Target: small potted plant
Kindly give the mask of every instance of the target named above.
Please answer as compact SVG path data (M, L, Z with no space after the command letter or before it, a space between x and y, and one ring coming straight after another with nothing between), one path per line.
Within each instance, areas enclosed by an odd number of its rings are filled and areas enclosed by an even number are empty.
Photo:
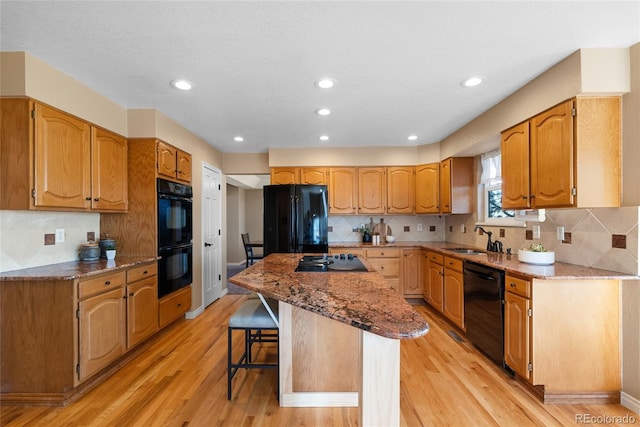
M371 231L368 226L362 225L358 228L358 230L362 237L362 242L365 243L371 243Z
M105 253L108 260L112 260L115 259L116 253L116 249L114 245L110 245L105 248Z

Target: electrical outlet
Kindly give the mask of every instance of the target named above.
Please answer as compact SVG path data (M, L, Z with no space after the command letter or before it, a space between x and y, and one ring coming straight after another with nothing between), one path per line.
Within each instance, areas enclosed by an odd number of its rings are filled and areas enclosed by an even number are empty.
M557 240L564 240L565 236L564 235L564 227L558 227L556 228L557 236Z
M56 229L55 232L55 243L61 243L65 241L65 230L63 229Z
M536 239L540 239L541 235L540 234L540 225L533 225L533 238Z
M417 226L417 231L422 231L423 229L423 227L421 223L418 223Z
M464 224L462 224L460 228L460 230L462 233L466 233L466 225Z

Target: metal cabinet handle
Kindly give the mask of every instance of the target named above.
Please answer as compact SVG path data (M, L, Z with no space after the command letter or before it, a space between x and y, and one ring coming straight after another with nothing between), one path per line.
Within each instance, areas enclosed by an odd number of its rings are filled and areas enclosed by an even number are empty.
M93 200L97 202L98 200L99 202L99 198L94 198Z
M134 295L134 293L132 292L128 294L130 295L129 296L133 297Z
M91 199L91 197L85 197L86 202L87 201L90 201Z
M510 283L510 287L515 288L517 285L514 283Z
M107 286L111 284L111 282L109 281L105 281L105 286Z

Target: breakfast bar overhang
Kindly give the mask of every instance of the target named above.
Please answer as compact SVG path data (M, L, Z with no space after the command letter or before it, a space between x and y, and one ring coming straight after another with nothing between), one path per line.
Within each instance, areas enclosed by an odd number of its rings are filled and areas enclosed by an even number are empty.
M303 254L271 254L261 261L229 279L233 283L271 298L278 300L280 329L279 360L279 402L281 407L322 407L359 406L359 426L396 426L400 424L400 340L420 337L428 333L429 327L424 318L409 305L405 299L388 285L383 277L362 260L369 272L294 272Z

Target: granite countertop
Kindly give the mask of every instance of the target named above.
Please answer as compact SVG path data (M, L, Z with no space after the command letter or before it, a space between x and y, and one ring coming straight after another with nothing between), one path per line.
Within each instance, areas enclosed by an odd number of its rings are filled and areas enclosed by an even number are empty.
M508 273L524 275L533 278L552 280L587 280L591 279L638 280L639 276L618 272L571 264L559 262L546 266L527 264L519 261L517 254L508 255L504 253L487 253L482 249L460 244L448 242L440 242L404 241L377 245L365 244L356 242L330 243L329 248L381 248L420 248L430 250L444 255L459 259L476 262L487 266L503 270ZM449 248L469 248L485 252L477 255L469 255L452 252L447 250Z
M361 259L370 272L298 272L294 271L302 254L270 254L265 259L242 271L229 279L234 284L295 306L387 338L397 339L416 338L426 334L430 327L421 315L411 307L401 295L390 287L379 273L375 272L367 260Z
M7 281L19 281L28 280L32 281L67 280L73 280L98 275L112 271L132 267L137 265L156 261L158 257L154 256L141 257L143 256L118 256L113 260L100 259L96 261L82 261L78 260L61 263L23 269L4 272L0 272L0 282Z

